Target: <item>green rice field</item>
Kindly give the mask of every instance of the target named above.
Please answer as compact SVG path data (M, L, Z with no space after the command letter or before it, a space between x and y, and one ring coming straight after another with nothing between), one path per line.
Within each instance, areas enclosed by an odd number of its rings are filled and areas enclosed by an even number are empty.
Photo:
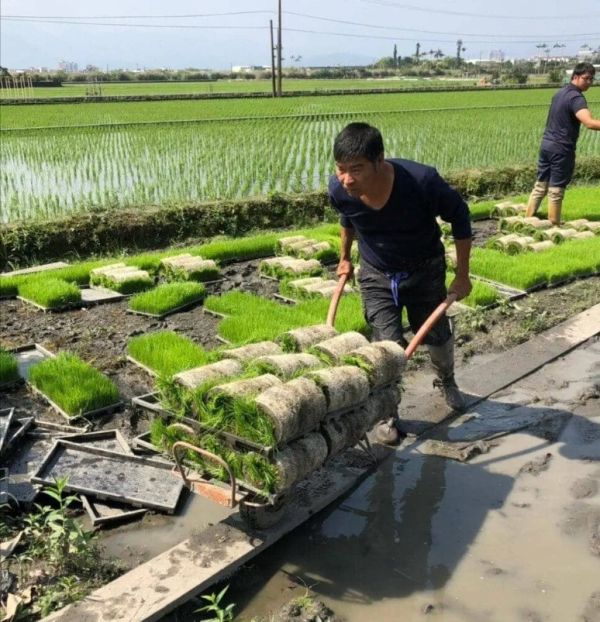
M494 167L535 161L549 101L554 89L533 91L444 93L420 93L216 101L183 101L21 106L3 107L0 161L0 195L2 206L2 223L35 218L50 219L70 213L99 209L187 203L223 198L231 199L280 192L300 192L324 188L332 171L331 145L336 133L350 121L364 120L382 129L388 155L419 160L436 166L443 173L471 167ZM583 129L577 150L580 156L600 153L600 136ZM587 95L592 108L595 94Z

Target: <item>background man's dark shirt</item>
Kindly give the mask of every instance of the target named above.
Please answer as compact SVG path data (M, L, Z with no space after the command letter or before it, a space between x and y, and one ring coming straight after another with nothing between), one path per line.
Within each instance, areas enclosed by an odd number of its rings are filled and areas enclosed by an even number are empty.
M340 214L340 222L342 227L356 230L361 258L379 270L386 272L401 271L416 261L438 256L444 253L440 229L434 217L440 216L443 220L452 224L452 231L455 239L466 239L472 236L468 206L459 194L446 183L433 167L402 159L388 159L394 168L394 180L391 195L385 206L379 210L370 209L360 199L349 196L335 176L330 177L329 188L330 203Z
M552 99L542 140L541 148L554 153L570 154L575 152L580 129L580 122L575 115L578 111L588 107L586 100L581 91L574 84L569 84L558 91Z

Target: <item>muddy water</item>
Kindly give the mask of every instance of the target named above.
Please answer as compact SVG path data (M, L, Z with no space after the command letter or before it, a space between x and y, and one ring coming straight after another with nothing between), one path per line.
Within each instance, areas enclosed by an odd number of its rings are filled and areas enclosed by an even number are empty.
M254 569L266 583L262 591L248 600L243 589L231 593L241 620L277 610L280 604L305 592L298 584L308 586L332 609L350 622L368 620L409 622L428 618L450 622L488 622L525 621L564 622L580 619L592 593L600 588L600 557L591 554L590 526L600 508L600 496L588 482L600 483L600 418L588 419L574 415L557 442L547 442L541 435L524 432L513 434L492 451L464 464L418 453L418 447L398 453L329 515L320 515L273 550L272 558Z
M219 522L231 514L231 510L208 500L198 495L188 494L179 507L176 515L170 516L159 514L149 513L141 520L103 533L101 537L101 543L105 548L107 554L121 559L127 566L132 567L144 562L178 544L192 535L201 531L210 525Z

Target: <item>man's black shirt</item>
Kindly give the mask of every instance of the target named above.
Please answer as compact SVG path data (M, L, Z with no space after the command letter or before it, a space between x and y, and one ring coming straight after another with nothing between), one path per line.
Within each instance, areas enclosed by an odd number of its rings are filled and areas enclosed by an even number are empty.
M360 254L365 261L383 272L397 272L416 261L442 255L444 251L439 226L436 221L436 215L452 225L452 232L455 239L466 239L472 236L468 206L457 192L448 185L437 172L435 168L405 159L388 159L394 169L394 178L392 192L385 206L378 211L370 208L357 198L350 197L334 174L329 181L329 196L331 204L340 214L341 227L355 230L358 240Z
M581 91L574 84L569 84L558 91L552 99L542 140L542 149L555 153L570 154L575 152L580 129L580 122L575 115L578 111L588 107L586 100Z

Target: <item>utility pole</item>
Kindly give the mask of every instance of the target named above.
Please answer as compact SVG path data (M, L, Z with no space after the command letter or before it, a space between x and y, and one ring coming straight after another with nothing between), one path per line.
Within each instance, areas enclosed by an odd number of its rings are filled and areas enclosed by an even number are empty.
M271 62L272 84L272 91L273 97L277 96L276 82L275 67L275 50L274 43L273 24L273 20L270 20L270 52Z
M277 69L278 73L277 80L277 94L280 98L282 95L282 5L281 0L278 0L278 26L277 49Z
M415 54L416 62L418 65L420 58L420 52L421 44L418 42L417 41L416 48L416 52Z

